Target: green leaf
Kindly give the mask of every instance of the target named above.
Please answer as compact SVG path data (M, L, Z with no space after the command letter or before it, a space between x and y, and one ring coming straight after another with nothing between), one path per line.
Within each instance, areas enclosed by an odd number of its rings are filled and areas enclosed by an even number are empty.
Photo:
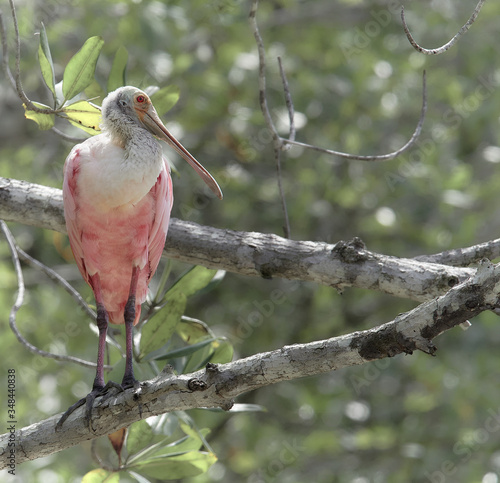
M145 448L152 441L154 434L152 429L146 421L142 420L134 423L129 427L129 431L127 437L126 447L129 455L131 455Z
M135 472L129 470L128 473L130 476L134 478L137 482L142 483L150 483L152 482L143 476Z
M200 439L201 440L196 430L189 425L184 422L180 422L179 424L181 429L186 435L196 439Z
M88 39L77 53L71 58L66 67L63 76L63 84L62 88L65 101L71 99L90 85L94 77L95 70L97 61L104 42L101 37L95 36Z
M157 478L163 480L172 480L193 477L205 473L217 460L216 456L212 453L195 451L191 451L186 453L178 455L167 455L156 458L152 458L134 465L134 468L151 477Z
M166 437L159 441L144 448L135 454L130 456L127 462L127 465L131 466L137 461L142 461L151 457L155 454L159 452L166 445L169 438Z
M263 406L255 404L234 404L229 411L224 410L220 408L205 408L205 411L214 412L225 412L223 413L232 412L268 412L267 408Z
M165 455L170 454L182 454L191 451L198 451L202 447L203 443L199 438L196 439L189 436L186 436L166 446L162 449L161 454Z
M36 112L28 109L26 105L22 104L25 110L25 117L34 121L38 124L41 130L46 130L51 129L54 125L54 114L45 114ZM33 103L35 106L41 109L48 110L52 110L50 107L40 103L34 102Z
M124 46L120 46L115 55L108 79L107 85L107 89L108 93L113 91L122 86L126 85L126 68L128 60L128 51Z
M182 454L191 451L198 451L202 446L204 444L203 439L210 433L210 429L206 428L200 429L200 435L194 430L188 433L184 431L187 435L172 443L163 445L152 454L148 454L147 459L155 459L166 456Z
M194 266L179 279L166 293L164 299L169 300L178 296L178 294L183 294L188 297L207 286L214 277L217 272L217 270L206 268L202 266Z
M100 468L90 471L89 473L85 474L82 480L82 483L119 483L119 474L115 472L110 472Z
M216 274L214 276L210 282L204 288L200 290L200 293L206 293L211 291L212 290L221 283L224 278L226 274L226 270L217 270Z
M227 339L223 338L219 338L214 344L214 352L211 358L210 357L210 362L217 364L222 364L226 363L231 362L234 354L234 349L231 343Z
M42 22L40 33L40 42L38 52L39 62L42 75L44 81L49 89L52 93L55 102L56 102L55 83L55 79L53 63L49 46L46 31L43 23Z
M159 116L161 116L167 112L175 106L179 99L180 95L180 91L179 87L174 85L170 85L160 89L151 96L151 100Z
M94 78L88 87L83 90L84 94L86 98L96 104L100 105L105 97L106 97L106 93L100 85L95 78Z
M87 101L79 101L63 108L63 114L72 124L89 133L94 135L100 133L101 112L100 108Z
M183 317L180 324L179 323L176 329L176 333L187 343L190 344L194 344L199 342L207 338L207 337L214 338L213 335L206 324L201 321L194 319Z
M230 412L267 412L267 410L264 406L256 404L238 403L236 404L235 404L231 407Z
M211 344L200 350L191 355L189 359L186 363L182 371L184 373L188 373L193 372L206 366L207 363L211 361L211 359L214 353L214 341Z
M186 304L186 296L182 293L177 293L175 297L169 298L169 302L146 323L141 330L140 351L138 358L140 360L148 353L157 350L169 341L181 319L181 317L185 310Z

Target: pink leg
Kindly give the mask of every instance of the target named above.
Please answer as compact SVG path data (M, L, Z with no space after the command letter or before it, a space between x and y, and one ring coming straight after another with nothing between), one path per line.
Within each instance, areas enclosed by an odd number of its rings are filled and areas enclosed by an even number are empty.
M133 367L133 326L136 314L136 293L139 274L139 268L134 266L132 273L129 295L125 308L124 315L126 331L126 366L122 383L122 387L125 389L131 387L136 387L138 383L134 376Z
M105 386L104 379L104 357L106 345L106 337L108 325L108 315L103 303L102 298L99 276L97 274L91 277L91 281L95 296L97 309L97 318L96 322L99 330L99 339L96 374L91 392L73 405L62 415L56 426L56 431L60 429L67 418L78 408L85 404L86 408L85 418L90 431L93 431L92 427L91 414L93 405L96 398L105 394L110 386L121 390L133 387L137 390L140 386L139 382L135 379L133 371L133 328L136 312L135 308L137 286L139 274L139 267L134 267L132 273L129 295L125 308L124 314L126 330L126 367L121 387L110 380ZM140 404L138 409L141 410Z
M121 390L121 387L111 381L105 384L104 379L104 358L106 346L106 339L108 324L108 315L103 303L99 276L96 273L91 279L96 301L97 311L97 316L96 321L99 331L99 338L96 374L94 381L92 391L86 397L81 399L71 406L61 417L56 426L56 431L60 430L64 422L75 410L84 405L86 406L85 417L87 425L92 433L91 415L94 402L96 398L106 393L109 387L116 387Z
M96 273L91 279L96 301L97 311L97 317L96 321L99 332L99 337L97 363L96 374L93 386L93 390L97 390L101 389L105 386L103 366L104 366L104 358L106 346L106 339L108 324L108 315L106 310L102 301L101 289L99 277Z

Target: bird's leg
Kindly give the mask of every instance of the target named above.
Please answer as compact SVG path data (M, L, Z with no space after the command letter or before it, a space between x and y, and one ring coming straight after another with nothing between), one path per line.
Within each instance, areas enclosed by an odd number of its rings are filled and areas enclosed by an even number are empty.
M129 295L124 312L124 316L126 331L126 365L121 387L125 389L128 388L133 387L137 390L140 386L140 382L135 379L133 369L133 327L136 315L136 293L139 274L139 267L134 267L132 273Z
M104 359L106 344L106 338L108 326L108 315L102 301L98 301L96 296L97 316L96 321L99 333L99 337L97 363L96 374L93 385L93 390L99 390L103 389L105 385L104 378Z
M86 408L85 417L87 425L92 432L91 419L91 415L93 404L96 398L106 392L113 383L105 385L104 378L104 357L106 346L106 339L108 324L108 315L106 310L102 301L99 276L96 273L91 279L95 295L97 308L97 315L96 322L99 332L99 337L97 363L96 374L94 381L92 391L86 397L81 399L71 406L62 416L59 420L56 426L56 431L60 430L65 420L77 409L85 404Z

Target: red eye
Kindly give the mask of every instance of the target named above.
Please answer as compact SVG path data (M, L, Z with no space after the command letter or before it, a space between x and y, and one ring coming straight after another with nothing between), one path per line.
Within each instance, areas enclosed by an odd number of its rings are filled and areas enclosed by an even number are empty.
M145 96L141 95L140 95L136 97L136 101L139 103L144 103L146 100Z

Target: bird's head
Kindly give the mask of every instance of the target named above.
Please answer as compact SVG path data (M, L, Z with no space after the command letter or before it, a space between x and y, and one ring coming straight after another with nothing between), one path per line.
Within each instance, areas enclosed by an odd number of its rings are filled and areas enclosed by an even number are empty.
M121 137L126 137L126 133L130 131L130 127L136 126L144 128L159 139L164 141L170 146L192 166L198 174L217 196L222 200L222 192L216 181L210 174L182 145L166 128L159 117L148 95L139 89L132 86L124 86L110 93L104 100L102 104L102 117L104 129Z

